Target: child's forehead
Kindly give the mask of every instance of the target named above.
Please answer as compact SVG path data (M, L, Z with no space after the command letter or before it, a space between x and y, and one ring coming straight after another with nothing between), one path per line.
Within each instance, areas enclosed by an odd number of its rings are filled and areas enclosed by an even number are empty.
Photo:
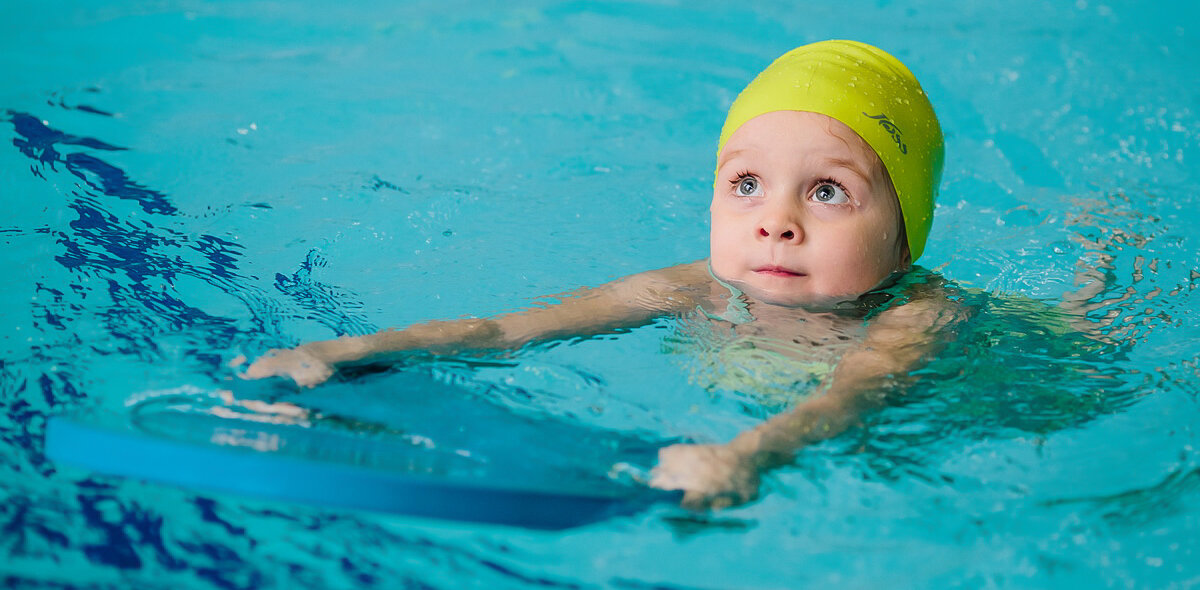
M759 153L783 155L799 151L807 155L820 154L831 160L856 162L871 170L882 166L882 161L870 146L852 129L836 119L823 114L804 111L773 111L752 118L735 131L723 148L719 164L748 153Z

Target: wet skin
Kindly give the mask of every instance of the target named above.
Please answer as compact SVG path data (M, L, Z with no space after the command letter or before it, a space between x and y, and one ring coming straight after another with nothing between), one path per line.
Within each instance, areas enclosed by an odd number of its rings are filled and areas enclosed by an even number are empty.
M882 163L862 139L845 125L824 115L795 111L780 111L761 115L747 122L732 135L720 155L711 208L710 257L714 274L758 300L779 305L822 307L841 301L852 300L886 280L892 273L907 266L906 251L900 230L900 208Z

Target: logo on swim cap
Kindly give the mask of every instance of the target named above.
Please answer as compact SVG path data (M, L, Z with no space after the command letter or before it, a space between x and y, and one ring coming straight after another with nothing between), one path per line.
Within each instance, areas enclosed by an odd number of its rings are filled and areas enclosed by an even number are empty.
M865 112L862 112L863 115L871 119L877 120L880 125L885 131L889 133L899 148L901 153L907 155L907 147L902 138L902 133L898 127L888 118L886 114L881 114L873 116Z

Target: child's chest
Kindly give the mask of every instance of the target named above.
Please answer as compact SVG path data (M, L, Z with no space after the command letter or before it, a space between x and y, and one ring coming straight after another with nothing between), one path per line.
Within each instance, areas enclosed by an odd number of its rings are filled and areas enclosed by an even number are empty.
M716 306L725 313L700 310L682 317L666 344L667 351L678 354L696 382L705 387L749 394L769 405L773 401L785 404L809 392L831 374L838 361L847 350L861 343L865 333L860 319L789 308L761 308L751 304L740 308Z

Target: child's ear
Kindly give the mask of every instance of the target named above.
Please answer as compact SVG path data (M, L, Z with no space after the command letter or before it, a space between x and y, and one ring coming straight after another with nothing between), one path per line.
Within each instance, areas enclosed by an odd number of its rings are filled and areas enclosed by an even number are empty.
M898 270L906 270L910 268L912 264L910 250L906 239L900 239L900 253Z

